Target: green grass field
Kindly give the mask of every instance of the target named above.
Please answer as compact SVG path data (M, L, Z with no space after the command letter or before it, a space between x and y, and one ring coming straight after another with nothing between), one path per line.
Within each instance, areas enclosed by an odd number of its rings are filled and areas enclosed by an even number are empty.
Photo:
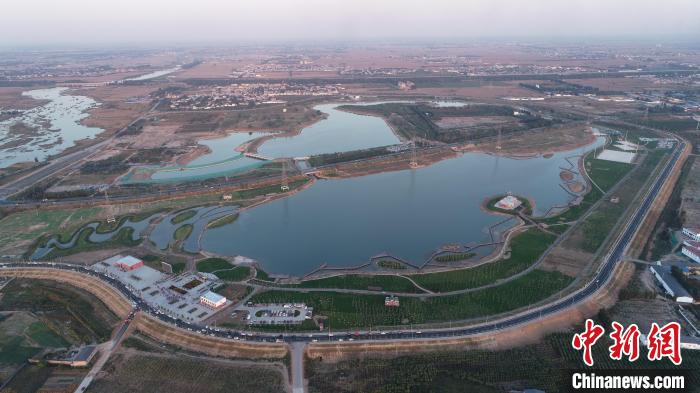
M335 329L348 328L357 328L373 326L392 326L433 322L455 321L498 314L539 302L561 290L571 283L573 279L559 273L536 270L500 286L460 295L428 298L424 299L404 297L400 298L401 306L396 308L384 307L384 295L361 295L321 292L268 291L254 296L250 301L258 303L271 303L302 302L314 307L314 314L327 316L331 327Z
M173 217L170 220L172 224L178 224L188 220L194 217L197 213L195 210L187 210L179 213Z
M585 162L586 170L592 180L605 191L607 191L613 186L634 167L630 164L595 159L592 154L586 157Z
M414 293L419 293L423 292L407 279L402 277L391 275L344 275L305 281L294 287L309 288L327 288L350 289L360 289L364 290L371 289L395 292Z
M497 261L471 268L457 270L441 273L414 274L409 276L421 286L435 292L444 292L477 287L493 283L500 279L504 279L520 272L530 267L554 241L556 237L535 229L529 229L513 237L510 243L511 253L510 258Z
M220 258L212 257L213 258L208 258L198 261L196 265L197 271L210 273L216 271L216 270L229 269L233 267L231 263L224 259Z
M82 252L92 251L102 249L106 249L114 247L133 247L139 245L143 239L133 240L133 228L121 228L111 239L98 243L90 242L89 237L95 231L91 228L85 228L80 233L73 247L65 249L55 248L45 256L45 259L51 259L58 258Z
M463 261L471 258L477 255L474 253L450 253L452 254L447 254L439 256L435 258L435 261L440 262L454 262Z
M207 224L207 228L211 229L221 227L230 224L234 222L238 219L239 215L238 213L233 213L219 218L212 221Z
M226 270L219 271L214 274L219 278L226 281L241 281L245 280L249 278L251 274L251 268L247 266L236 266L236 267Z
M197 270L201 272L213 273L220 279L228 281L241 281L250 277L251 273L251 268L247 266L234 266L226 260L221 258L211 257L213 258L207 258L197 262Z

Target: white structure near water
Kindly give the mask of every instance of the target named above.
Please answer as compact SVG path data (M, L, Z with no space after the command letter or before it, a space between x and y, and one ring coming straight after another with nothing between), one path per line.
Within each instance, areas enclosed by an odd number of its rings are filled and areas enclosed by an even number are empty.
M635 157L636 157L636 153L630 152L621 151L605 149L597 156L597 159L625 163L632 163Z
M511 195L507 195L496 203L495 206L496 208L506 210L513 210L520 206L522 203L519 199Z

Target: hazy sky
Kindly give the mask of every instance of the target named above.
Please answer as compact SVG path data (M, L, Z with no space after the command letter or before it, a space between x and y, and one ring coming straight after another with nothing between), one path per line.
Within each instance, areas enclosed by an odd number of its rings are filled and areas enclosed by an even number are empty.
M422 0L244 0L123 0L113 1L91 0L2 0L0 6L0 46L63 43L216 42L314 40L362 40L374 38L462 38L504 36L541 37L665 35L700 35L700 0Z

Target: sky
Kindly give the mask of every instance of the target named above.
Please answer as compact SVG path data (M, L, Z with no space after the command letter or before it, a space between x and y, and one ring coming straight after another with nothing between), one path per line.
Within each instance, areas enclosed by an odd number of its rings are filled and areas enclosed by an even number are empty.
M700 0L428 0L245 0L126 0L112 1L90 0L2 0L0 10L0 46L67 44L124 43L224 43L272 41L342 41L384 39L417 39L512 37L566 38L571 37L623 37L700 36Z

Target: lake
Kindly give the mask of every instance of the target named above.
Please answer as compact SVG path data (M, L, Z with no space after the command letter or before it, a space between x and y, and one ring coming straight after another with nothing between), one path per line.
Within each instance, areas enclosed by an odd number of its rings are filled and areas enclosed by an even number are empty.
M17 116L0 123L0 167L6 167L16 163L37 160L42 161L51 155L57 154L74 145L78 140L93 138L104 130L83 125L79 122L89 116L87 110L98 105L96 101L89 97L64 94L68 88L52 88L27 91L22 94L38 100L49 100L47 104L28 110ZM29 132L13 132L12 127L22 122L33 131Z
M541 215L554 206L568 204L574 197L563 188L559 175L562 168L572 167L566 157L578 156L604 143L604 138L598 138L595 143L575 150L557 153L547 158L541 156L527 159L514 159L479 153L469 153L419 169L384 173L354 178L317 181L313 186L292 195L241 212L237 221L225 226L208 230L202 235L200 244L203 250L231 256L240 255L255 259L269 272L295 275L303 275L325 263L337 267L355 266L366 262L373 256L385 252L420 265L437 249L446 244L470 244L489 241L488 228L502 220L503 216L490 214L480 209L484 199L509 192L535 200L535 213Z
M262 156L273 158L288 157L302 157L329 153L342 152L396 144L401 142L382 118L374 116L364 116L334 109L340 105L336 103L317 105L313 108L327 114L327 118L305 128L297 136L274 138L265 142L257 149Z

